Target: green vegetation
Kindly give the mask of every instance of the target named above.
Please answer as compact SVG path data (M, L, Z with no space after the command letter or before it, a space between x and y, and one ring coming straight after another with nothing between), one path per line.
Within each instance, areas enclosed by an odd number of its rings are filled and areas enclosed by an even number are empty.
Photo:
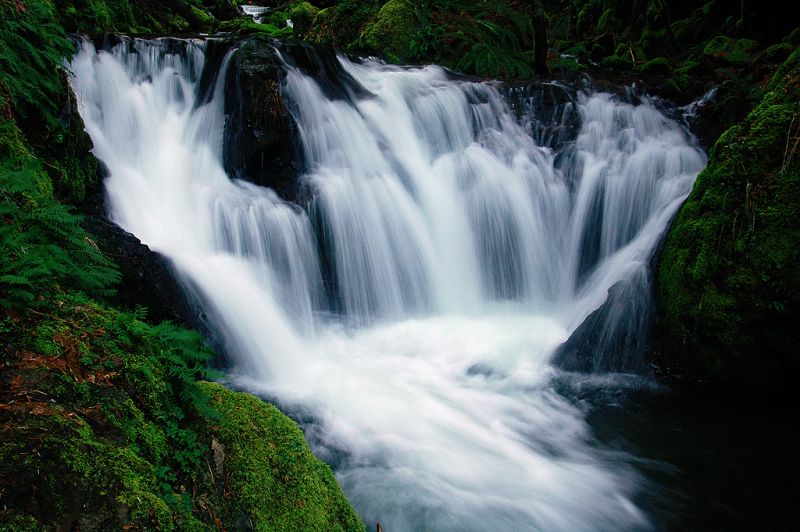
M194 521L192 497L185 496L186 485L196 485L206 447L193 427L199 417L216 415L196 379L207 375L206 365L211 356L198 334L165 324L151 328L134 315L105 309L83 295L64 295L42 302L40 310L11 310L1 314L4 343L9 346L3 354L3 393L0 397L0 423L5 440L0 448L0 477L9 489L2 493L4 509L0 514L0 522L25 517L36 521L40 527L114 528L128 523L172 530L173 522Z
M119 276L115 268L97 249L89 237L79 226L81 218L54 198L52 181L44 169L44 162L33 156L26 145L25 137L10 116L12 105L0 94L0 107L5 110L0 119L0 243L0 308L36 307L43 304L39 300L67 290L81 290L98 295L110 295L112 286ZM46 106L41 106L41 113L49 112Z
M347 502L329 467L312 456L297 425L264 401L198 379L213 376L206 367L212 355L198 334L169 324L150 326L141 320L141 313L122 313L105 308L81 295L63 295L48 301L39 312L6 311L0 315L4 345L0 400L0 429L4 435L0 450L0 479L5 489L0 495L0 525L27 521L37 527L107 529L124 527L171 529L241 528L241 523L249 523L253 529L363 530L363 525Z
M664 364L675 363L697 377L738 384L785 385L800 365L796 350L798 314L800 310L800 272L796 266L800 257L800 223L797 218L800 207L800 160L796 156L800 141L800 51L795 51L772 79L762 100L744 121L725 132L712 149L708 167L700 174L691 195L681 210L667 241L658 273L658 302L661 315L659 334L666 354Z
M202 30L214 20L197 2L103 1L0 0L0 347L0 530L82 529L286 529L363 530L363 524L346 501L329 468L314 458L295 423L258 399L200 381L215 376L208 368L213 355L197 333L166 323L152 325L145 322L146 310L139 307L125 312L109 308L106 303L120 277L117 266L103 255L68 202L80 202L99 182L98 165L89 152L91 145L67 87L62 62L73 50L65 29L132 32ZM310 24L309 4L290 8Z
M61 23L69 32L156 34L205 31L212 30L216 22L216 16L233 16L236 12L231 2L221 0L72 0L57 2Z
M758 48L758 43L751 39L736 39L724 36L717 36L708 42L703 49L703 54L715 59L725 61L733 65L743 65L751 59L753 51Z
M235 0L0 0L0 421L0 528L14 530L67 529L364 529L326 466L311 455L297 426L264 401L206 382L211 354L197 334L170 324L148 325L144 308L120 310L107 306L119 278L118 267L101 254L73 207L99 186L99 169L66 83L62 60L74 50L66 32L152 34L226 31L311 40L348 50L381 54L392 62L436 62L477 76L525 79L533 74L534 3L520 0L343 0L323 3L295 2L277 8L260 25L237 13ZM556 69L582 70L593 64L663 80L675 97L688 98L720 83L719 124L730 127L714 146L709 162L667 239L657 278L659 365L703 379L741 384L787 383L797 369L798 284L800 101L800 29L789 33L783 21L768 35L760 6L751 6L752 18L722 2L573 0L544 2L551 45L550 65Z
M413 56L411 37L417 32L418 24L413 7L407 0L390 0L380 9L373 20L365 26L362 36L363 43L369 48L382 51L390 61L397 63L408 62Z
M488 77L515 78L529 77L532 73L533 53L533 31L529 4L525 2L473 2L453 0L391 0L385 3L370 1L343 0L319 12L307 37L311 41L334 45L343 49L378 54L395 63L416 63L435 62L467 73Z
M314 457L309 450L297 425L272 406L254 397L230 391L218 384L202 383L201 387L211 400L211 406L220 414L211 429L217 442L217 459L224 454L224 463L217 465L218 482L237 496L227 508L229 522L241 522L245 515L258 529L279 530L363 530L363 524L347 502L329 467Z
M306 37L309 41L324 44L331 45L344 50L358 49L358 42L363 28L378 11L382 4L377 0L340 0L330 7L320 10L314 20Z

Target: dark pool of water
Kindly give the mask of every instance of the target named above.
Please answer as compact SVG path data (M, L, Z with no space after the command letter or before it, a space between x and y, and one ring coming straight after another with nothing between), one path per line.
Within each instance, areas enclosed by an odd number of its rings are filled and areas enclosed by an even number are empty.
M567 393L588 410L588 421L600 443L610 449L631 455L631 463L649 480L636 503L650 513L654 525L664 530L800 530L800 461L798 439L798 419L793 402L785 397L769 397L741 392L736 393L696 389L679 391L644 387L608 388L577 388Z

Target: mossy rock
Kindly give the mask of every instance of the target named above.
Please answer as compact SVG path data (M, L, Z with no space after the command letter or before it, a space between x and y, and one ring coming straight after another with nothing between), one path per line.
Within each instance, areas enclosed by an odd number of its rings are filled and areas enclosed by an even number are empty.
M630 70L633 68L633 64L631 60L623 56L611 55L602 59L602 64L604 67L616 70Z
M218 384L204 382L201 387L211 400L211 404L219 413L219 419L214 422L213 434L216 451L216 466L233 498L226 518L235 528L235 523L250 523L259 530L365 530L364 525L350 505L328 466L314 457L297 425L273 406L250 395L231 391Z
M283 18L280 19L280 26L269 22L263 23L258 23L254 21L249 17L237 17L239 18L221 22L218 26L218 31L236 33L243 35L255 35L262 34L270 37L279 38L289 38L293 36L293 32L291 28L287 27Z
M743 122L729 129L720 137L711 151L709 165L698 177L691 195L681 209L668 236L657 272L658 338L668 366L673 364L697 378L736 385L758 385L787 390L790 379L800 368L800 359L796 346L800 338L800 250L800 221L795 214L800 211L800 81L800 50L795 52L773 78L762 100Z
M294 36L300 38L306 35L311 28L316 17L320 10L308 2L297 2L288 7L286 13L291 22L292 20Z
M410 44L419 27L413 6L406 0L389 0L378 12L374 19L367 24L363 31L361 40L366 47L384 56L390 61L396 63L402 63L408 61L412 55Z
M305 38L309 41L320 44L326 44L345 49L357 48L365 25L371 21L382 5L376 0L359 1L353 0L342 0L334 5L320 10L315 17L311 27Z
M705 46L703 52L705 56L717 60L736 66L743 65L751 60L755 51L758 47L758 42L750 39L737 39L725 36L717 36L708 42Z
M637 71L643 74L653 74L666 75L671 73L672 69L668 60L663 57L659 57L641 64L637 67Z
M789 44L793 46L800 46L800 27L793 30L784 40Z
M0 340L5 347L0 353L3 366L0 378L0 429L6 437L0 441L0 483L13 489L0 492L0 530L34 521L43 529L115 530L120 529L198 530L221 526L232 531L247 526L261 530L364 530L364 526L345 498L329 467L314 457L297 425L272 406L252 396L227 390L220 385L194 380L209 373L195 367L210 356L198 334L166 324L150 327L133 315L106 309L81 296L62 296L46 310L26 319L0 311ZM32 396L30 401L10 402L11 397ZM207 464L216 465L216 477Z
M575 72L585 70L586 66L578 61L573 57L566 55L560 55L556 61L554 67L558 69Z
M756 62L770 64L781 64L786 61L794 50L795 46L785 42L781 42L772 45L767 48L756 57Z
M214 16L203 9L196 6L189 6L195 23L195 28L202 31L208 31L212 29L216 21Z

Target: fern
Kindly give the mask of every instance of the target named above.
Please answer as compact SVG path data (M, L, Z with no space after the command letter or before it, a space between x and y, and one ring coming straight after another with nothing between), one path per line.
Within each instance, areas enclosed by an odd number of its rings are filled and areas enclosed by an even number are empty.
M421 27L412 40L412 50L419 59L434 56L462 71L486 77L522 78L532 75L532 62L533 32L530 16L516 8L519 3L493 2L479 2L460 0L418 0L413 4Z
M56 131L62 128L58 118L61 89L60 71L63 58L72 52L73 48L55 17L53 5L48 0L30 0L24 3L0 3L0 82L11 98L11 102L18 115L24 119L42 119L44 130Z
M112 285L119 280L118 270L88 240L88 236L80 227L81 218L53 199L47 177L36 158L29 156L16 160L0 161L0 261L0 306L7 308L31 306L40 297L66 288L106 296L113 293Z
M210 405L208 396L201 391L196 384L198 380L211 380L219 377L218 373L210 368L209 364L214 355L212 351L206 346L201 335L195 331L179 327L169 322L164 322L152 328L152 332L158 337L162 345L168 347L160 349L159 356L159 362L167 368L168 376L168 382L172 391L185 403L190 405L204 416L213 415L213 410Z
M521 53L483 43L476 43L463 57L456 66L459 70L471 72L483 77L506 78L522 78L531 76L533 72L528 57Z

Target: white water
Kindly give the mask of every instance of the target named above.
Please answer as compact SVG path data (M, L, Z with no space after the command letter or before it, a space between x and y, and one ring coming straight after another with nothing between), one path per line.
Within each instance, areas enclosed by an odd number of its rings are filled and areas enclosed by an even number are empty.
M491 86L451 81L437 68L405 70L373 63L357 65L340 58L344 68L372 95L355 102L327 99L314 81L291 67L282 91L299 124L314 200L306 209L284 203L272 191L227 178L220 163L224 117L221 84L208 104L196 106L197 83L203 64L203 43L187 42L182 57L168 53L162 43L135 41L102 53L85 42L71 64L72 82L96 155L108 166L107 205L113 220L170 259L183 279L197 290L236 363L233 373L239 384L277 398L285 406L314 416L307 435L318 452L337 461L337 477L368 524L379 519L386 529L581 530L649 528L648 517L633 501L642 482L623 457L600 449L593 441L582 411L553 390L550 356L589 313L603 303L609 287L644 270L654 247L705 161L686 135L649 105L630 106L605 95L581 96L577 109L583 121L569 172L554 169L554 152L536 146ZM587 239L596 242L592 265L580 267ZM336 289L325 291L324 271Z

